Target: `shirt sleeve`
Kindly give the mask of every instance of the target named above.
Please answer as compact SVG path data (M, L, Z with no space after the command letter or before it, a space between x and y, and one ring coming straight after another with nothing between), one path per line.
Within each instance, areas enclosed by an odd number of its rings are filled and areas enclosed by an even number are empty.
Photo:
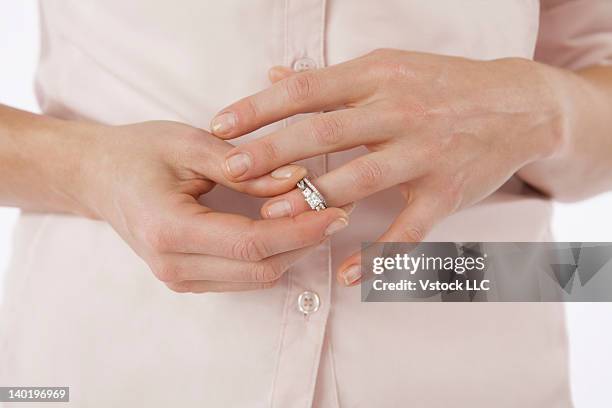
M540 29L535 54L535 59L548 64L574 70L596 65L612 65L612 0L541 0Z

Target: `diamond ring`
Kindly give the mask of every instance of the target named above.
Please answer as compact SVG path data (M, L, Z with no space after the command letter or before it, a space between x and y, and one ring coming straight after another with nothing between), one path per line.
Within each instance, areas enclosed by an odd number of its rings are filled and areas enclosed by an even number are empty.
M305 177L297 182L297 187L301 192L311 209L318 211L326 209L327 205L325 200L323 196L309 180Z

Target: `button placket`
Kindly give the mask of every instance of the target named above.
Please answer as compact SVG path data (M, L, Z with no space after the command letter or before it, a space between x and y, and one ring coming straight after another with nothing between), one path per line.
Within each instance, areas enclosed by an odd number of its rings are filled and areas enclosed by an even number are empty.
M330 258L330 245L328 241L321 244L311 252L301 261L295 264L288 273L288 294L277 366L271 398L271 407L309 407L312 403L330 307L331 283ZM323 38L325 19L325 0L285 0L285 58L284 65L300 72L314 69L324 66L323 49ZM322 175L327 171L327 161L325 155L297 162L309 169L311 174ZM287 126L305 118L301 114L299 118L290 118L285 121Z
M307 57L303 57L295 60L293 64L293 70L297 72L301 72L311 70L316 68L317 66L316 62L311 58Z
M320 299L319 295L315 292L309 291L303 291L298 297L298 309L303 313L305 317L308 317L309 315L318 311L320 306Z

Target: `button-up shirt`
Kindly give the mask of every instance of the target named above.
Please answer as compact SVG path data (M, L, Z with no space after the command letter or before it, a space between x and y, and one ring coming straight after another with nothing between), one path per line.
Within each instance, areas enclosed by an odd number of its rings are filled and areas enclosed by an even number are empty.
M293 266L274 289L253 292L188 295L173 293L156 281L146 266L106 223L68 216L23 214L18 225L1 321L0 384L69 386L73 406L220 407L564 407L571 406L563 309L560 304L361 303L359 287L347 288L335 284L334 272L344 258L382 233L402 208L403 200L394 188L361 201L351 216L351 225ZM42 49L36 85L43 113L62 118L116 124L168 119L207 129L211 117L223 106L268 86L267 69L277 64L303 71L336 64L384 47L485 59L521 57L575 69L612 61L612 0L468 0L187 0L176 2L157 0L41 0ZM436 241L536 241L549 239L550 203L514 178L491 197L444 220L427 238ZM219 187L202 198L205 204L218 210L257 216L261 201ZM322 174L365 152L362 148L324 155L301 162L315 174ZM247 141L303 118L297 116L243 137Z

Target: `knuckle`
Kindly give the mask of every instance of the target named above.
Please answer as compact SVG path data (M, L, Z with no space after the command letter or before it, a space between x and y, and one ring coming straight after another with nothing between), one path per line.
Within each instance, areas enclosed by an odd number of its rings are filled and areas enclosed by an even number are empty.
M275 162L279 157L279 152L277 146L273 141L268 138L263 138L260 142L260 147L264 157L269 161Z
M261 283L259 286L259 289L270 289L274 287L278 284L278 280L273 280L275 281Z
M371 58L375 60L379 60L381 57L385 57L386 56L393 51L392 49L381 47L382 48L377 48L373 50L367 55L371 57Z
M355 185L359 188L368 191L377 187L380 183L385 172L385 170L380 163L371 159L361 159L355 163L353 170L353 174Z
M190 285L186 282L166 282L165 285L172 291L178 293L187 293L191 292Z
M246 119L250 121L256 121L260 115L259 115L258 111L257 104L253 97L249 97L244 99L239 109Z
M150 250L155 253L162 253L171 250L173 240L168 228L164 228L161 224L151 224L145 225L141 228L141 239Z
M398 51L397 49L386 47L380 47L375 50L375 51L381 55L392 56L390 55L395 55Z
M179 268L175 265L168 262L158 261L151 268L156 278L163 282L168 283L175 283L181 280L180 277L180 272Z
M394 115L395 121L399 124L402 129L407 129L412 128L416 125L423 123L423 119L427 119L431 115L427 107L423 103L415 101L402 101L401 104L397 104L391 108L392 115Z
M338 144L341 140L343 135L344 125L341 119L336 114L324 114L314 117L311 123L311 133L314 140L318 145L331 146Z
M267 283L275 281L279 278L282 272L278 266L271 262L258 262L253 266L252 275L252 281L262 283Z
M374 51L371 55L370 62L368 66L368 74L376 78L381 79L383 84L394 85L397 80L416 79L416 74L410 64L407 64L405 59L399 58L395 50L391 49L380 49Z
M311 98L318 90L318 80L312 73L304 72L290 77L285 81L286 90L289 100L295 103L301 103Z
M413 78L414 74L411 69L401 62L393 60L388 60L386 61L382 61L380 67L384 73L387 79L396 80L400 80L408 78Z
M427 232L424 226L417 222L413 222L404 229L403 230L401 236L401 240L404 242L412 242L417 243L423 241Z
M265 243L261 240L258 239L251 234L246 234L243 236L238 238L232 245L231 254L233 258L253 262L259 262L268 256L268 252Z

